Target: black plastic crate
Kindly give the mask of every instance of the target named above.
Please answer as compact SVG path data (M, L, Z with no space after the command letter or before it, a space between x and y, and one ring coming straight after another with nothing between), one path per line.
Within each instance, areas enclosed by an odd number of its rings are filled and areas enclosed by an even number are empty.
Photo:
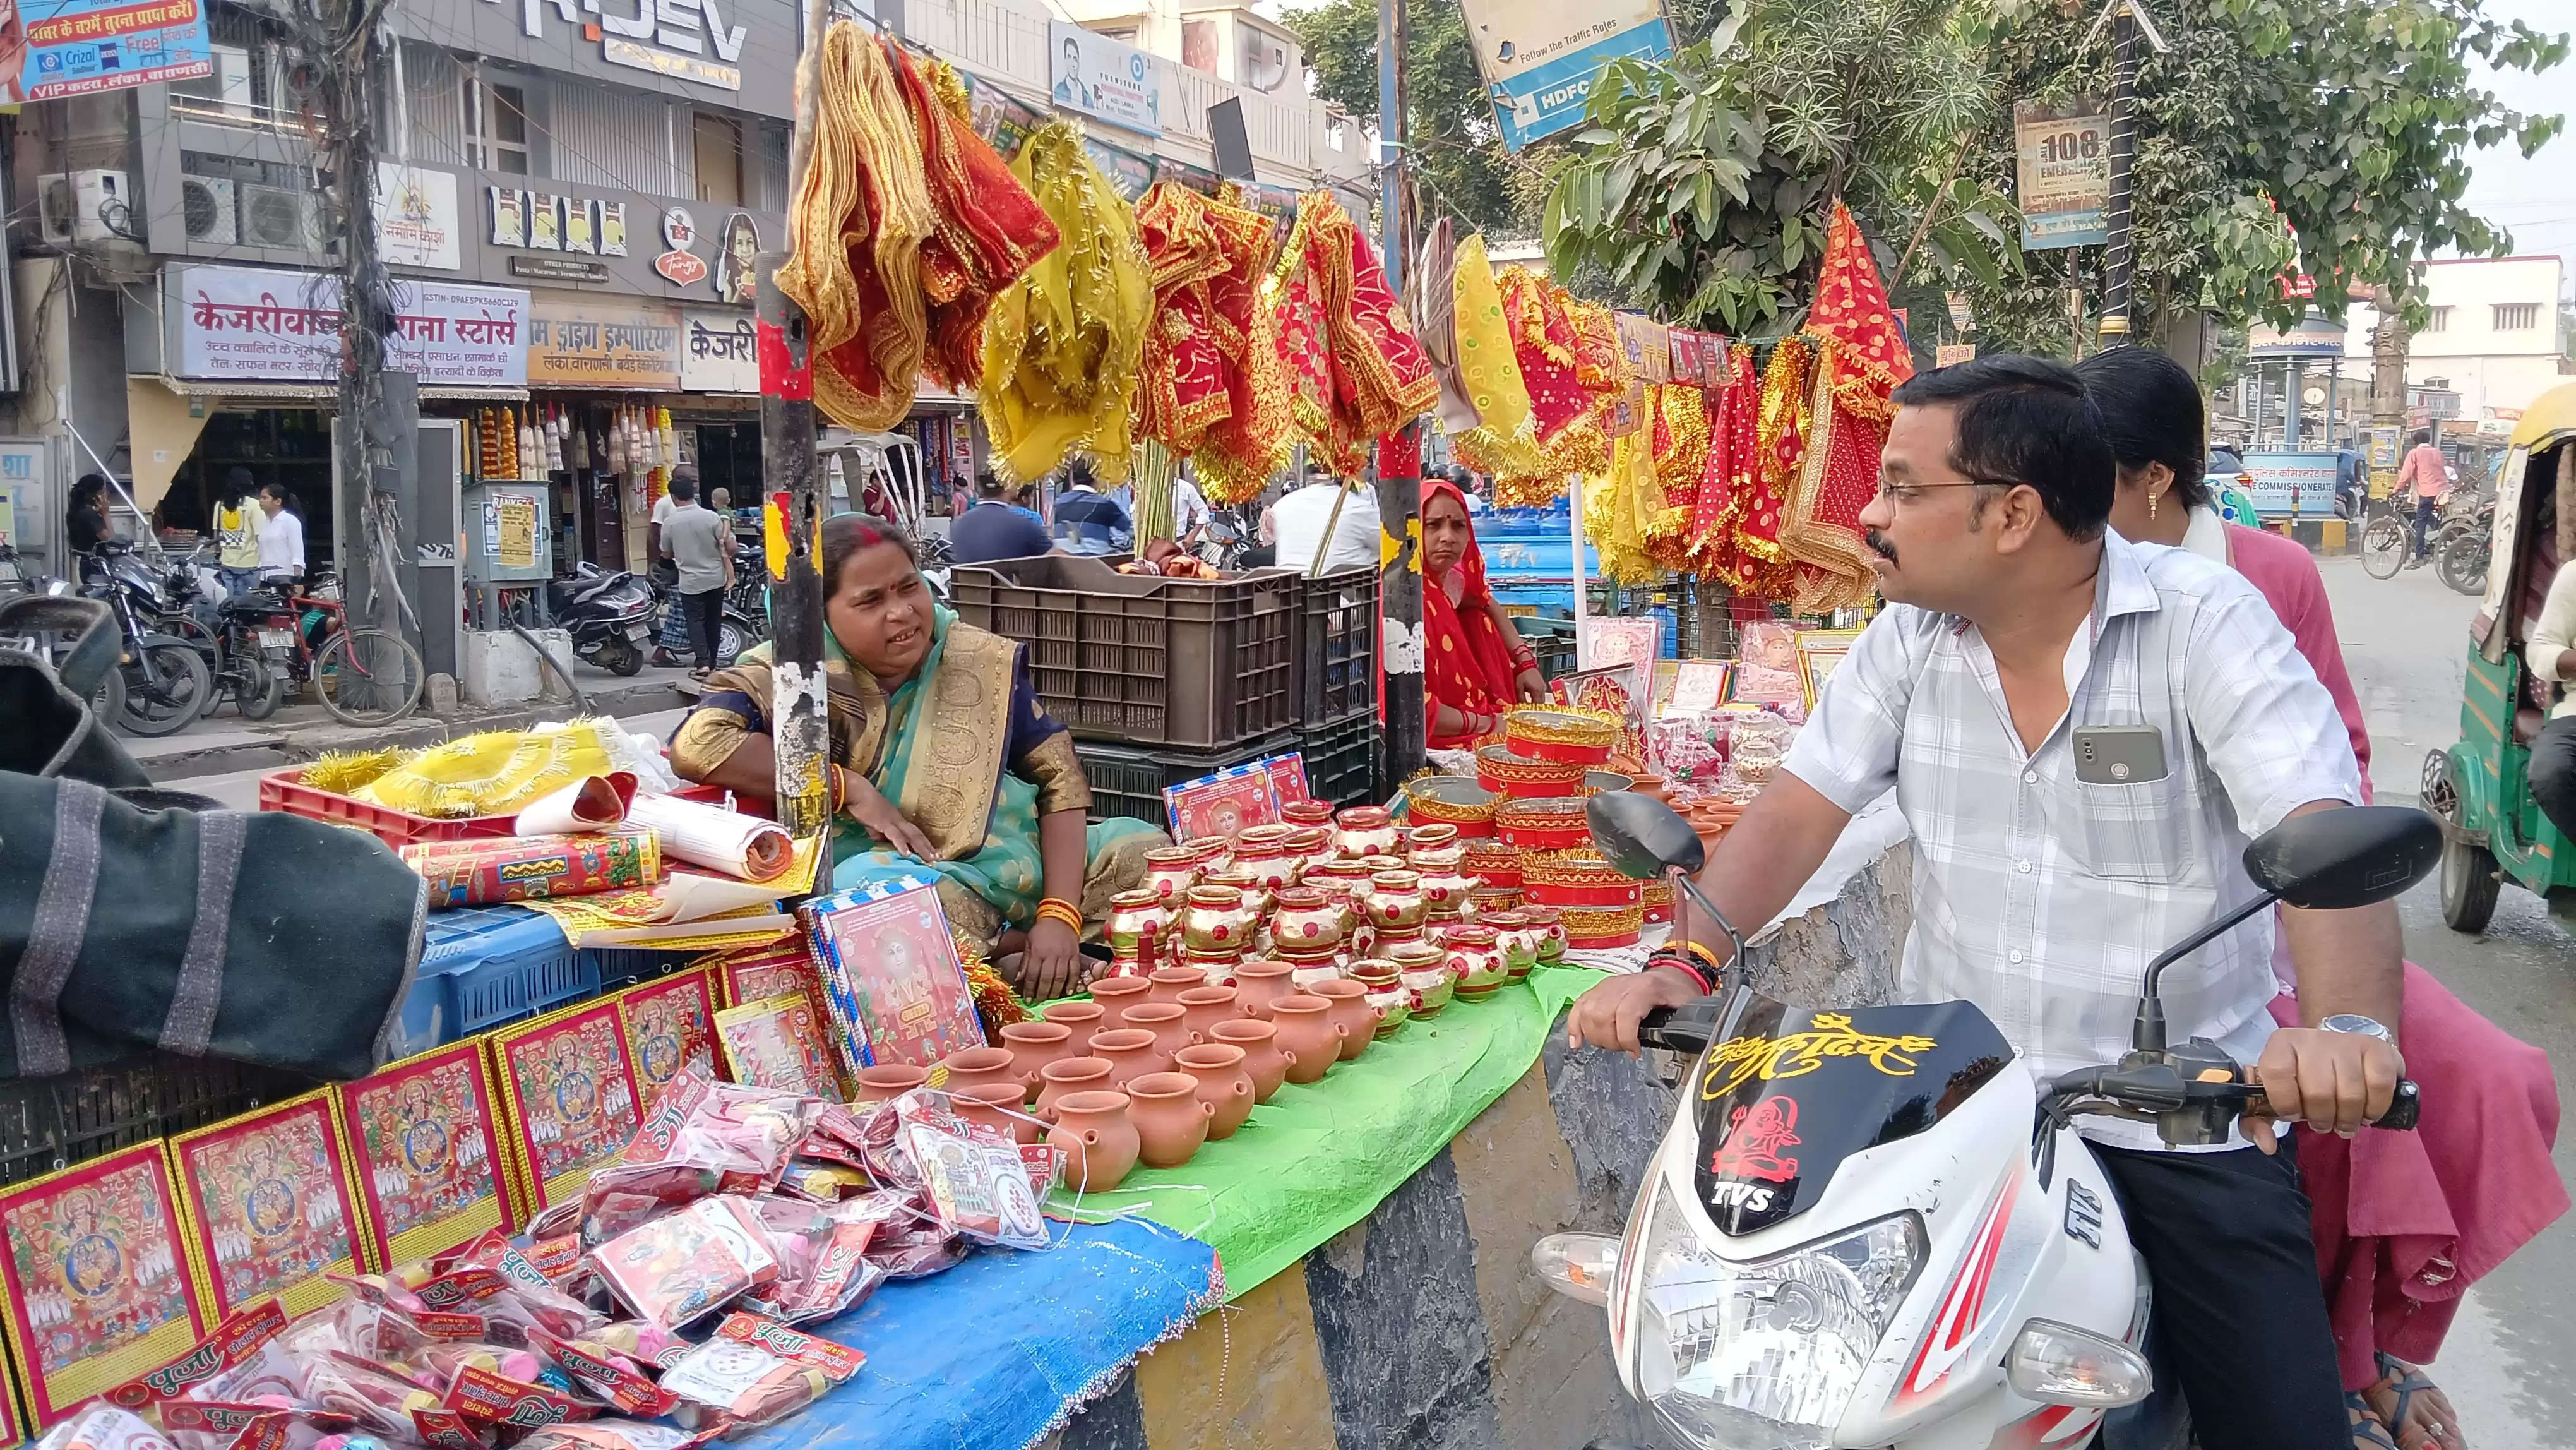
M1299 729L1296 746L1303 760L1310 797L1342 807L1377 803L1379 797L1375 784L1379 729L1373 705L1333 724Z
M111 1064L48 1077L0 1081L0 1185L21 1182L131 1146L217 1122L313 1089L317 1081L285 1071L222 1060L155 1053Z
M1284 570L1210 582L1122 574L1094 558L1050 555L955 569L951 579L952 603L960 619L1025 644L1033 685L1044 708L1079 737L1120 740L1141 747L1227 748L1268 736L1295 723L1294 639L1300 579Z
M1148 751L1089 742L1079 744L1076 751L1084 766L1094 799L1089 818L1098 821L1121 817L1142 820L1169 829L1162 791L1238 765L1299 749L1297 733L1285 732L1228 751Z
M1578 656L1577 645L1571 621L1535 616L1514 616L1512 621L1516 629L1531 646L1543 678L1552 680L1576 668Z
M1312 579L1299 576L1300 599L1296 627L1296 718L1300 723L1337 720L1363 709L1374 709L1376 697L1378 606L1381 576L1375 568L1362 566L1330 572Z

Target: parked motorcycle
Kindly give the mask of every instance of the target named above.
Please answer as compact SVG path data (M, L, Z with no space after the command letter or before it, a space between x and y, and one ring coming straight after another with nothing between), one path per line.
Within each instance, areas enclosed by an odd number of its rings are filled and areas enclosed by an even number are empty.
M656 625L657 590L649 581L623 571L610 573L584 560L572 578L551 580L546 587L547 612L554 625L569 632L576 657L620 676L632 676L642 668Z
M107 602L117 617L126 645L118 673L124 690L121 706L110 718L117 727L137 736L156 737L172 735L198 718L214 694L213 672L190 641L166 630L160 623L171 607L163 582L129 545L111 540L81 559L81 594Z
M2278 900L2309 909L2345 909L2392 898L2433 869L2443 840L2431 818L2406 807L2356 807L2293 818L2248 846L2243 862L2262 892L2164 951L2147 968L2130 1051L2117 1063L2038 1080L1979 1009L1965 1002L1810 1011L1761 997L1731 965L1721 995L1647 1015L1639 1041L1694 1059L1680 1107L1654 1158L1625 1235L1551 1234L1533 1248L1533 1264L1552 1289L1607 1310L1615 1364L1625 1385L1681 1444L1696 1447L2071 1447L2086 1443L2107 1412L2149 1395L2149 1286L2106 1173L2073 1123L2094 1115L2151 1123L2172 1147L2224 1143L2238 1114L2264 1101L2241 1067L2206 1038L2168 1045L2157 985L2165 968ZM1687 824L1661 801L1615 791L1594 797L1586 814L1602 851L1630 877L1668 876L1743 949L1741 939L1695 887L1703 850ZM2404 1081L2380 1128L2412 1128L2420 1104Z

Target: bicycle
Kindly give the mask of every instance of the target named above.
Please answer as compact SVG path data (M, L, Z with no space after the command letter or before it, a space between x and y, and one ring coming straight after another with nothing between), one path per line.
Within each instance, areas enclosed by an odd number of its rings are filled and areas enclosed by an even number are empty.
M308 593L289 593L289 602L298 609L319 614L299 632L299 659L309 667L309 677L324 708L342 722L355 725L380 725L402 718L414 709L425 686L426 670L418 653L397 633L371 628L349 629L336 583L324 578Z

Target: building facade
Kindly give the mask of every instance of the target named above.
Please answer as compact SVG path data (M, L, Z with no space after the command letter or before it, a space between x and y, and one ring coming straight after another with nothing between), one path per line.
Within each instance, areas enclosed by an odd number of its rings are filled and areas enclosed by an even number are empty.
M2561 308L2566 282L2562 260L2554 255L2435 260L2420 269L2429 315L2425 326L2411 334L2407 371L2410 394L2457 398L2451 418L2487 433L2508 434L2532 401L2576 373L2569 361ZM2368 376L2372 369L2371 342L2379 318L2367 302L2355 302L2345 346L2346 368ZM2411 422L2420 427L2441 417L2418 406Z

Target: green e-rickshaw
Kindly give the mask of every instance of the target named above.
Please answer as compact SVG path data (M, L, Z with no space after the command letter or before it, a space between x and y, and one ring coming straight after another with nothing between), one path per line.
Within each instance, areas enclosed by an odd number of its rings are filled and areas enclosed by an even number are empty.
M2440 869L2445 922L2464 933L2484 931L2507 879L2566 907L2576 907L2576 846L2543 816L2528 790L2529 743L2547 719L2558 686L2532 677L2523 654L2557 568L2576 543L2576 383L2547 392L2524 412L2499 472L2486 588L2471 628L2458 743L2428 755L2423 774L2421 804L2441 821L2447 842Z

